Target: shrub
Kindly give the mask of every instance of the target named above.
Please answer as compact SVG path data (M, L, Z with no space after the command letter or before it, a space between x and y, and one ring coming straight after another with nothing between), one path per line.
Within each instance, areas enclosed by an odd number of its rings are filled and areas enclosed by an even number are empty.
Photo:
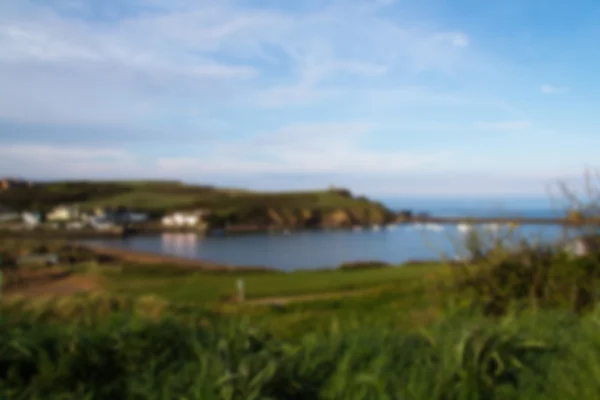
M390 267L392 266L388 263L380 261L359 261L357 262L350 262L339 265L338 269L345 270L357 270L374 269L378 269Z
M522 250L482 265L459 282L459 293L466 289L473 299L475 305L482 307L486 314L503 315L513 306L537 308L552 308L565 307L572 311L580 313L590 309L596 302L596 285L600 276L600 263L593 255L574 259L559 251L550 247L536 247Z

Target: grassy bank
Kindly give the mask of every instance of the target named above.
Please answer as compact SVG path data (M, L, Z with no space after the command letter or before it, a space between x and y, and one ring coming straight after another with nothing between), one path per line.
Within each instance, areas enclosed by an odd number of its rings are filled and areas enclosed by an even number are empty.
M499 323L477 315L448 316L423 333L412 333L399 330L361 326L351 329L339 329L334 325L326 332L306 335L297 340L281 340L270 336L268 332L234 320L213 323L205 318L183 320L172 317L155 321L116 315L96 323L81 324L77 327L37 322L6 322L0 325L0 390L6 399L18 398L39 399L55 398L218 399L455 399L592 399L600 397L600 342L597 335L598 319L596 313L579 320L565 313L537 314L514 319L505 319Z

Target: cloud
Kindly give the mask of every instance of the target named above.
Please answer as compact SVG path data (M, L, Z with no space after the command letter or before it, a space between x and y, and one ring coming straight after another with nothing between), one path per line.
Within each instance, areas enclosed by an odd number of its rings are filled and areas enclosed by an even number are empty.
M334 61L321 61L307 60L300 64L299 71L299 81L296 83L278 86L269 88L257 94L258 104L267 108L282 107L293 105L313 104L318 101L334 96L340 92L340 89L325 88L321 87L320 83L335 75L344 74L356 76L368 77L382 75L386 73L388 68L386 66L374 64L340 60Z
M494 122L477 122L473 124L476 129L491 130L510 131L517 130L523 130L528 129L533 127L532 122L528 121L498 121Z
M469 46L470 42L469 37L465 34L461 32L446 32L442 33L438 33L433 36L434 40L443 43L448 43L456 47L461 48L465 48Z
M46 178L96 178L117 176L125 171L134 174L143 172L143 168L132 154L116 148L108 148L77 146L58 146L47 144L9 144L1 143L0 148L0 169L3 174L33 179Z
M569 91L569 88L567 87L556 86L548 84L542 84L540 88L541 93L546 94L558 94L565 93Z
M440 163L445 163L450 155L448 151L407 152L370 149L363 142L377 128L369 124L361 123L325 123L323 124L303 124L286 126L272 132L268 132L250 139L230 142L216 147L213 151L214 156L210 158L161 158L158 162L159 167L166 171L183 173L208 172L215 174L219 173L232 174L261 174L270 173L283 174L312 173L316 174L355 173L406 172L430 168Z
M449 147L481 135L475 129L519 131L530 128L529 118L482 94L489 86L489 76L499 76L497 64L487 63L484 52L477 45L484 37L414 11L406 3L392 0L307 0L299 3L191 0L126 0L95 6L93 2L18 0L0 1L0 128L4 150L0 155L0 169L30 176L97 177L166 177L227 183L239 178L242 185L267 175L279 183L297 177L318 182L362 176L365 185L382 176L403 176L453 172L449 166L469 164L470 152ZM475 138L481 148L490 142ZM455 137L450 144L447 139L449 131ZM472 123L473 114L483 122Z
M269 108L311 104L334 97L343 97L347 88L391 74L397 75L409 71L445 71L459 67L469 41L466 33L421 27L415 20L386 18L386 13L397 6L394 2L336 1L320 2L306 11L294 12L285 8L251 7L235 0L221 2L199 1L164 2L129 0L99 9L67 0L47 3L14 0L3 3L0 9L0 117L6 121L58 124L113 123L128 126L142 124L151 116L175 114L182 104L204 110L209 115L215 108L236 106ZM201 127L204 114L194 121Z

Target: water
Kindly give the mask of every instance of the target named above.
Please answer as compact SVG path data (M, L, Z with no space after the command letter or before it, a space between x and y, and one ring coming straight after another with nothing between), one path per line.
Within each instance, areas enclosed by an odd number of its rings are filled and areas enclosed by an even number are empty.
M428 212L435 216L444 217L515 217L544 218L559 218L565 216L565 205L548 198L476 198L469 199L455 198L444 199L433 198L398 198L394 199L384 199L383 203L394 210L408 209L418 212Z
M301 269L334 267L345 262L378 260L393 263L400 263L412 260L439 259L442 255L451 258L464 254L459 243L464 234L464 227L449 225L399 225L366 230L286 232L278 234L257 234L223 237L204 237L190 233L171 233L153 236L143 236L120 239L108 239L89 241L95 244L106 246L199 259L234 265L257 266L268 266L287 271ZM443 200L437 199L395 199L384 202L391 208L396 210L404 208L428 212L435 216L493 216L552 217L560 216L561 211L552 208L550 203L543 199L522 199L506 201L479 199L470 201L458 199ZM516 231L523 237L548 241L559 239L563 233L563 228L556 226L522 226Z

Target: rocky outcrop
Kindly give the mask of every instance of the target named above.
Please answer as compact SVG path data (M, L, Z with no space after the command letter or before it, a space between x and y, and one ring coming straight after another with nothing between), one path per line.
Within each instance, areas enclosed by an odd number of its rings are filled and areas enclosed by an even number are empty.
M346 228L358 225L386 224L394 220L394 214L381 204L365 200L350 199L345 200L336 199L340 206L332 206L327 203L327 198L324 202L318 199L312 207L298 206L300 207L290 206L265 205L255 204L249 208L242 208L224 213L219 211L220 218L213 220L220 225L210 224L214 228L223 228L228 227L232 229L239 225L249 226L253 225L260 229L292 229L315 228Z
M349 227L353 225L353 219L350 213L342 209L338 209L331 212L326 215L322 222L322 226L325 227L335 228L342 227Z

